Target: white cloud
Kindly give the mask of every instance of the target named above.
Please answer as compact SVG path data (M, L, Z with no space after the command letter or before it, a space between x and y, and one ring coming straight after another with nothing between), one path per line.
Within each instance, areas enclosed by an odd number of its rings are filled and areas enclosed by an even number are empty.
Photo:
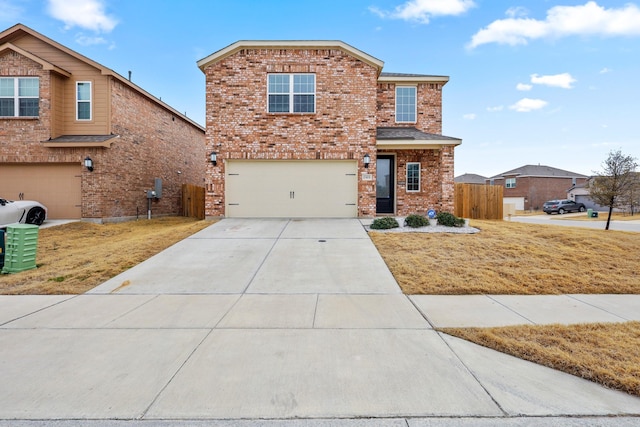
M427 25L432 17L453 15L454 16L459 15L476 6L473 0L410 0L397 7L391 12L382 10L376 7L370 7L369 10L382 18L401 19L409 21L417 21Z
M109 32L113 30L118 23L116 19L106 14L104 0L48 0L48 11L50 15L56 19L63 21L66 29L77 27L98 32Z
M520 6L516 7L512 7L508 9L505 13L509 18L513 18L524 17L528 15L528 10L523 7Z
M605 67L599 71L599 74L606 74L612 72L613 70L606 67Z
M555 6L548 10L546 20L537 20L521 15L517 18L511 8L507 13L508 18L494 21L473 35L467 48L474 48L483 44L492 43L515 45L525 45L530 40L542 38L556 38L577 35L624 36L640 36L640 9L635 4L629 3L622 7L607 9L599 5L594 1L589 1L583 5L573 6Z
M528 84L518 83L516 87L517 90L520 91L528 91L532 89L532 85Z
M477 117L475 113L470 113L468 114L464 114L463 117L466 120L473 120Z
M502 111L504 107L501 104L500 106L488 107L487 106L487 111L490 112L497 112Z
M551 75L545 75L541 76L537 74L531 74L531 83L536 84L549 86L554 87L558 87L566 89L572 89L572 84L576 82L576 79L572 77L569 73L561 73L563 74Z
M108 44L107 40L102 37L97 36L95 37L87 36L82 33L76 34L75 41L82 46L86 46L102 44Z
M514 110L518 112L529 112L541 109L545 107L548 103L545 100L537 99L524 98L509 107L509 109Z

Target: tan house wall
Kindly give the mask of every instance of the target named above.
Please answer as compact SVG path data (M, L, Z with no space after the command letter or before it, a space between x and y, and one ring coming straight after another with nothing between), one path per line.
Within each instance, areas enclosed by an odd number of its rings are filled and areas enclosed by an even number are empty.
M63 126L61 130L57 125L51 129L53 138L63 135L80 135L101 134L105 135L111 133L109 107L109 76L102 75L100 70L95 67L32 36L28 35L14 41L13 44L55 65L72 74L71 78L66 78L62 90L64 107L62 117ZM93 94L92 121L76 121L76 85L77 81L91 81Z
M206 211L207 216L221 216L225 214L224 185L225 159L339 160L358 159L358 216L375 216L375 181L361 181L360 176L364 169L362 158L367 153L375 159L376 127L376 91L377 69L337 49L266 49L244 49L204 68L206 79L207 132L207 152L214 151L218 153L218 166L208 165ZM316 77L316 114L267 113L267 73L314 73ZM375 160L365 172L375 174Z

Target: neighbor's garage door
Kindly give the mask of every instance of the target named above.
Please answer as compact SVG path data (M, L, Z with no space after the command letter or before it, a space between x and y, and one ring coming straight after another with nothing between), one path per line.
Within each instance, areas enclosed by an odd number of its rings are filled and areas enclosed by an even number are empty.
M45 205L48 211L48 218L55 219L81 219L81 166L77 164L43 164L15 165L0 164L0 198L19 200L22 193L24 200L35 200Z
M353 161L251 161L229 160L226 164L225 191L227 217L357 217L357 163Z

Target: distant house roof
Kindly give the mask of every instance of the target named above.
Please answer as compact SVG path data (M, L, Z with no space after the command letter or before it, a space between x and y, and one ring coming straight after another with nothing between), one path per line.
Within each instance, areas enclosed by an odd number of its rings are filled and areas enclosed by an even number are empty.
M542 165L527 165L511 170L510 170L492 177L489 179L497 179L507 177L529 177L533 176L538 177L553 177L576 178L588 178L588 176L577 173Z
M464 174L454 178L454 182L457 183L481 184L485 184L488 178L477 174L471 174L468 173Z
M437 148L441 146L459 145L462 143L462 139L436 134L427 133L419 130L414 127L378 127L376 139L378 148L400 149L425 148Z

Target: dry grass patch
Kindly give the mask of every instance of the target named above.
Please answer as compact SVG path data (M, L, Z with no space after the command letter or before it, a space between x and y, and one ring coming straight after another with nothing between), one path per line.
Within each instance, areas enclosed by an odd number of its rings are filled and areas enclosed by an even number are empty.
M623 391L640 397L640 321L614 324L588 324L564 326L559 325L543 326L522 326L491 328L453 328L441 329L442 332L527 360L596 382L609 388Z
M210 221L197 221L193 219L181 217L165 217L155 219L106 224L102 225L85 222L76 222L39 230L37 258L36 256L37 269L0 276L0 294L76 294L85 292L156 254L177 242L212 224Z
M471 225L482 230L476 234L433 233L373 233L369 234L405 294L540 294L593 293L640 294L640 273L639 268L640 239L637 233L527 224L504 221L473 221Z

